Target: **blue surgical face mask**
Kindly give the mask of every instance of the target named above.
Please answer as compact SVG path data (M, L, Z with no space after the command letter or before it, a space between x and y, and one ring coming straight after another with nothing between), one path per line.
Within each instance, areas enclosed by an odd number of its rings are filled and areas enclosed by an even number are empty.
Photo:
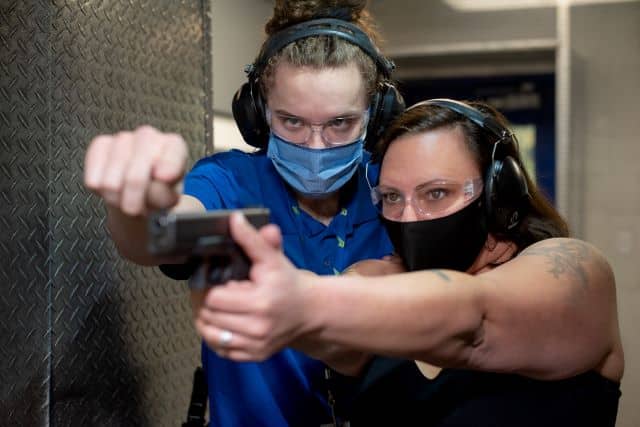
M354 174L362 160L364 138L359 139L352 143L340 146L321 149L312 149L301 145L288 142L271 132L268 145L267 155L272 161L274 166L282 178L297 191L306 196L313 197L319 197L333 193L345 185Z

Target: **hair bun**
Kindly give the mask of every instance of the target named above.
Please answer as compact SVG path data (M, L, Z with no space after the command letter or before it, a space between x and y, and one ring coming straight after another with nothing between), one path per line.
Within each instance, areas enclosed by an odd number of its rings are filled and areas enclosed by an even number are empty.
M338 19L350 22L354 20L353 17L353 12L351 8L345 7L339 7L337 8L326 8L317 12L317 13L313 15L313 19L326 18L331 18Z
M366 0L276 0L272 16L265 26L266 35L271 35L285 28L307 20L322 18L332 18L339 19L357 24L363 26L364 22L360 22L364 17L367 21L367 13L365 9L367 2Z

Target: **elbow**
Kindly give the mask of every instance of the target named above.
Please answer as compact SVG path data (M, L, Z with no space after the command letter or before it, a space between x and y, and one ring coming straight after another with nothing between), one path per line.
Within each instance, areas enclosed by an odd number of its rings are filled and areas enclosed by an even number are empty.
M486 329L486 318L483 314L475 322L472 328L470 328L464 337L463 343L463 347L459 355L461 355L458 368L475 369L480 369L486 364L482 361L486 359L486 355L490 353L487 351L488 347Z
M457 318L457 327L449 334L436 341L432 352L423 360L429 363L434 363L441 367L465 369L477 369L482 365L478 363L478 356L483 352L486 347L486 319L484 315L481 311L476 311Z

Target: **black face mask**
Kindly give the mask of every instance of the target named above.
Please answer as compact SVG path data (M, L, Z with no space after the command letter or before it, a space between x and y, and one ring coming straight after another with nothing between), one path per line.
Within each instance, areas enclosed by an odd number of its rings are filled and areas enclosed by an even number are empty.
M430 220L423 220L411 222L400 222L382 218L388 233L397 253L402 259L408 271L414 271L435 268L450 269L464 272L472 265L486 241L488 234L485 215L482 205L482 197L460 210L446 217Z

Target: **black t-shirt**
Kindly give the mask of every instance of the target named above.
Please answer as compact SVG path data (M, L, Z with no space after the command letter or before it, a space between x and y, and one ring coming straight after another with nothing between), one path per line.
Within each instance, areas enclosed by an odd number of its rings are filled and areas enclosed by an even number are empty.
M379 357L370 362L364 375L358 382L355 395L351 384L348 400L342 399L343 405L340 409L353 427L366 426L430 426L445 427L462 426L485 427L551 427L555 426L614 427L621 393L619 383L611 381L594 372L588 372L568 379L555 381L542 381L516 375L453 369L443 369L433 380L425 378L413 361Z

